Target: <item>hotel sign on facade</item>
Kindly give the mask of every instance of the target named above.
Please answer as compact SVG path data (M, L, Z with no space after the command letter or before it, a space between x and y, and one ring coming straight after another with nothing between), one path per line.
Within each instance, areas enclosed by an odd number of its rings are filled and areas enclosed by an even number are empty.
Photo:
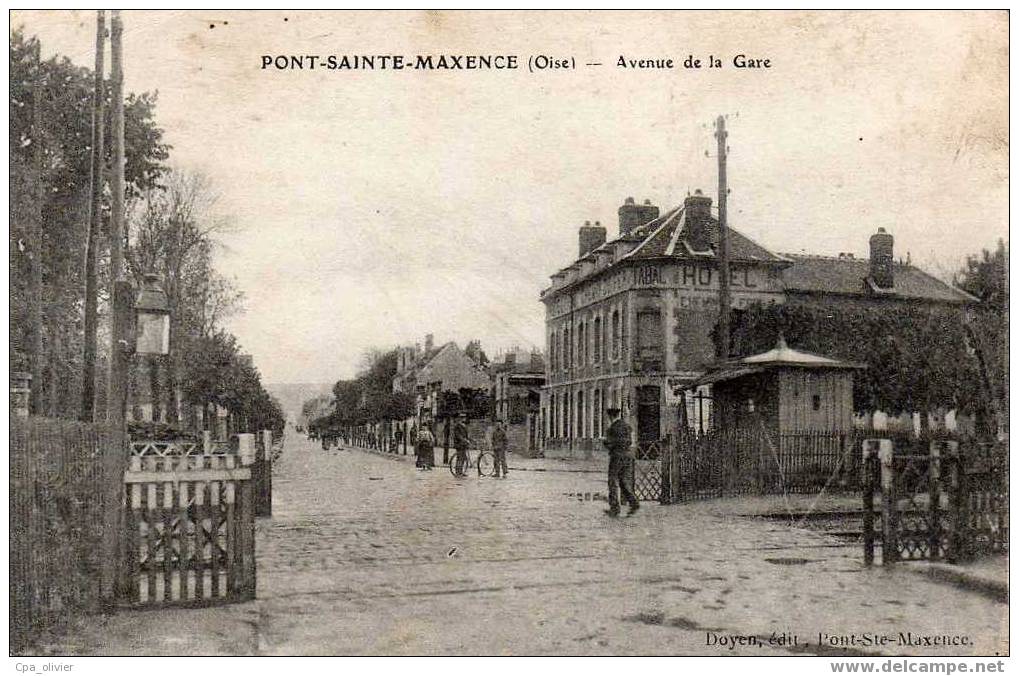
M677 263L664 261L642 265L632 268L633 287L639 289L670 289L675 291L674 298L678 299L678 308L699 309L718 306L719 272L713 261L709 263ZM751 301L770 303L783 301L783 296L779 273L773 267L735 264L730 267L730 289L734 307L744 307Z

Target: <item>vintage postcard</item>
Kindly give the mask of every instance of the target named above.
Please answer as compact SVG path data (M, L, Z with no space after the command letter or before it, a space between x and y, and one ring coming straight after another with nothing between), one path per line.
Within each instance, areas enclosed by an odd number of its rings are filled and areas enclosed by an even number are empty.
M1008 118L1008 11L466 11L14 10L9 16L10 651L23 671L70 670L78 656L814 656L833 670L1001 672L1009 655Z

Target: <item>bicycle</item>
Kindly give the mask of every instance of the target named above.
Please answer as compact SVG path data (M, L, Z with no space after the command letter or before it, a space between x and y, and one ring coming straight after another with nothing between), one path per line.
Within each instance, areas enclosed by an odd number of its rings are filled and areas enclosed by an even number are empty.
M482 451L478 456L476 461L472 463L470 450L467 450L462 452L464 457L461 464L460 460L461 452L456 450L450 458L448 467L453 476L462 477L467 476L467 470L475 466L479 476L487 476L491 477L495 475L495 457L490 451Z

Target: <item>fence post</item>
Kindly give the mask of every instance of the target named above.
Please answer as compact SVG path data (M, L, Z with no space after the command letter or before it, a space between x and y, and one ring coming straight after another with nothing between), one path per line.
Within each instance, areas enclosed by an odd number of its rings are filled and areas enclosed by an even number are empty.
M968 491L963 454L959 452L958 443L949 449L951 454L950 467L951 478L950 485L951 494L950 500L953 517L953 529L952 540L948 549L948 562L955 564L966 559L966 549L969 538L968 527Z
M254 435L250 433L237 433L238 443L238 454L240 458L240 462L242 466L251 466L255 460Z
M680 453L684 443L687 438L688 430L680 429L672 440L670 452L670 459L671 471L670 478L671 482L670 495L674 504L682 501L681 482L681 476L682 468Z
M256 586L256 564L254 555L255 525L253 479L238 481L240 503L240 516L238 544L240 548L239 594L241 599L250 600L255 598Z
M862 443L863 466L860 470L864 473L863 480L863 510L864 562L867 567L873 565L875 544L874 519L874 496L877 473L877 451L880 443L879 439L865 439Z
M124 589L122 566L123 556L129 536L125 536L125 496L124 473L127 467L128 445L125 428L123 424L109 429L108 434L97 434L97 443L102 444L105 440L110 447L98 449L103 459L103 479L105 495L103 503L104 517L102 541L101 603L107 607L112 607Z
M262 430L263 445L266 449L263 486L264 494L263 506L264 516L272 517L272 477L273 455L273 434L271 430Z
M930 559L935 561L941 558L942 533L941 494L941 452L942 446L951 443L932 440L929 446L928 487L930 519L928 538L929 555Z
M898 560L897 532L898 524L898 512L896 494L894 467L894 449L891 440L882 439L879 443L879 456L881 467L882 504L882 523L883 527L882 546L882 565L890 565Z
M664 505L671 504L672 500L671 488L672 486L671 476L672 472L672 450L671 435L666 435L662 442L664 446L660 448L659 453L662 471L661 476L660 498L659 502Z

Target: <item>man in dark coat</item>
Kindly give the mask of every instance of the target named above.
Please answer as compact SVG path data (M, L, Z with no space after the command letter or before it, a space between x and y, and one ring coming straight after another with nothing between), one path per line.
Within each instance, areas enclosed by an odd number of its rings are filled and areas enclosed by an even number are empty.
M508 474L508 470L506 457L508 441L505 428L505 424L502 420L498 420L492 434L492 449L495 461L494 477L500 477L500 468L502 478L506 478Z
M470 441L466 423L468 418L462 413L460 417L455 423L452 429L453 445L455 450L456 466L456 473L459 475L465 473Z
M628 517L639 509L639 502L634 493L634 458L631 451L631 442L632 428L620 417L620 409L610 407L607 412L611 422L605 434L604 443L609 453L608 488L609 509L606 513L614 517L619 516L620 507L619 496L620 491L629 505Z
M451 435L451 422L449 417L446 417L443 429L443 464L448 466L449 462L449 454Z

